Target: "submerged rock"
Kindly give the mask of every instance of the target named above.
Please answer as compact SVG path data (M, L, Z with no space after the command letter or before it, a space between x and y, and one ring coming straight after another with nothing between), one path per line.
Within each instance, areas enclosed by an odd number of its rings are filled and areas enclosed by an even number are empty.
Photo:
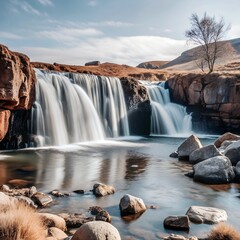
M178 158L178 152L176 151L172 153L169 155L169 157L174 158Z
M186 216L170 216L164 219L164 223L163 223L165 228L175 230L188 230L190 227L190 222L188 216L184 215Z
M222 155L216 147L212 144L211 144L198 149L194 151L190 154L189 161L192 164L196 164L210 158L217 156L222 156Z
M177 149L178 155L179 160L188 160L191 153L196 150L202 147L202 145L200 141L195 135L192 135L184 141Z
M228 218L226 211L221 209L209 207L195 206L191 206L187 212L186 214L192 222L197 223L213 224L221 222L227 221L227 216Z
M146 209L146 207L142 199L132 196L128 194L126 194L121 198L119 206L120 208L121 214L122 216L134 214L140 213L145 211Z
M56 197L66 197L71 195L69 193L65 193L61 192L58 190L54 190L50 192L50 194Z
M230 161L227 157L223 156L218 156L206 160L199 163L193 166L194 174L194 180L200 182L208 184L218 184L231 183L234 178L234 173L231 162Z
M74 235L73 234L72 240L106 240L104 239L111 240L121 240L120 234L119 233L117 229L109 223L104 222L100 221L93 221L95 222L90 222L85 224L78 229Z
M95 185L94 183L93 189L93 193L97 196L104 196L108 195L116 193L115 192L115 188L113 186L107 185L100 183L96 183Z

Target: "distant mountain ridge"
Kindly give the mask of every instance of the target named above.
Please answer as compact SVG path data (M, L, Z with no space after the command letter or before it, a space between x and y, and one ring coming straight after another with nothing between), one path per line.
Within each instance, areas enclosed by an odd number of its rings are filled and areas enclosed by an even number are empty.
M193 48L182 53L180 56L173 60L165 63L166 64L161 64L156 68L158 69L182 71L186 71L197 70L198 68L197 64L196 64L198 48L199 49L201 47L197 47ZM222 66L233 62L240 62L240 38L236 38L238 39L235 39L223 41L220 43L225 43L224 46L224 50L223 48L224 53L223 56L218 58L216 62L217 67L218 66ZM149 61L149 62L139 64L137 67L141 65L145 66L145 68L148 68L148 64L149 63L156 62L163 63L163 61ZM151 64L150 67L151 69Z

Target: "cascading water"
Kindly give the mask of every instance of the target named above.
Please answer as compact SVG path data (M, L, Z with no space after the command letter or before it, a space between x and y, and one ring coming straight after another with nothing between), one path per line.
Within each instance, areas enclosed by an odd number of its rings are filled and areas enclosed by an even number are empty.
M172 135L182 133L190 133L192 129L192 118L190 114L187 114L185 107L171 102L170 99L169 90L165 88L165 82L160 83L156 84L149 82L145 81L141 81L142 85L143 83L147 89L148 94L151 102L152 111L151 124L151 134L163 134Z
M37 82L36 91L36 101L32 110L32 122L31 133L37 136L39 146L50 145L60 145L77 142L102 140L106 137L116 137L122 135L129 135L126 107L119 78L101 77L83 74L74 74L42 71L36 69Z

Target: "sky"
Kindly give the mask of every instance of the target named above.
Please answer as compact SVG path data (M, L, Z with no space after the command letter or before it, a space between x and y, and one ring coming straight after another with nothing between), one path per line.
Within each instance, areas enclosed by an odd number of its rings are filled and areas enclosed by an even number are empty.
M21 52L26 54L30 57L31 61L39 61L51 63L55 62L68 64L83 65L87 62L97 60L101 62L112 62L134 66L144 61L157 60L171 60L177 57L184 51L192 47L192 45L186 42L185 31L190 28L190 18L191 14L196 13L201 16L206 12L217 19L223 17L226 23L231 25L231 30L226 34L226 39L231 39L240 37L240 16L239 12L240 4L240 0L125 0L5 0L0 0L0 44L4 44L11 50Z

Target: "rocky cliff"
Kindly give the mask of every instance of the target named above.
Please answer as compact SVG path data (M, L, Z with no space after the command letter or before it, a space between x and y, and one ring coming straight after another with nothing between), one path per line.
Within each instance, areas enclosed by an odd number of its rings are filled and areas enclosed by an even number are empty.
M10 51L6 46L0 45L0 141L1 139L0 148L5 149L8 144L18 145L23 134L28 130L23 128L27 125L24 120L24 125L18 123L22 123L20 118L15 116L24 115L24 119L28 113L31 108L35 98L35 80L36 82L35 74L31 66L30 61L28 57L22 54Z
M167 82L170 90L171 98L174 102L188 106L188 111L193 112L194 128L200 130L210 130L216 133L228 131L240 132L240 74L215 73L207 75L199 74L179 74L171 78Z

